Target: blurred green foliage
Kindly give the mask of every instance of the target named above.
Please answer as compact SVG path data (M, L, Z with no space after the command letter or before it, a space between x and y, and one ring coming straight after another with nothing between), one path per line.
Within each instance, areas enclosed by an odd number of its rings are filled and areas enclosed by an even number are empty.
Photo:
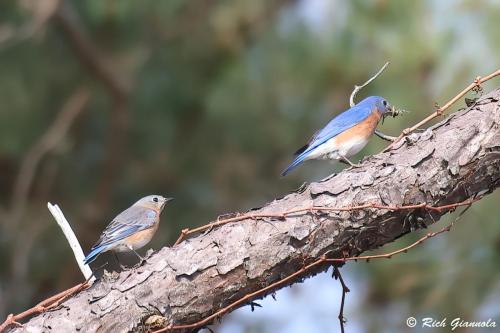
M383 95L394 105L412 111L399 118L386 120L381 129L394 136L432 111L435 102L444 103L477 76L496 70L500 53L499 3L494 1L304 1L119 1L113 0L63 1L65 12L52 0L0 1L0 176L2 211L0 229L0 317L18 311L81 280L70 249L45 207L47 200L61 205L86 250L111 218L144 194L159 193L178 199L164 212L161 228L151 245L154 249L173 243L181 229L203 224L223 213L247 210L283 195L306 181L317 180L342 167L319 162L309 162L283 180L279 175L294 151L335 114L347 108L352 85L362 83L388 59L392 63L384 74L360 92L359 99L372 94ZM369 285L361 303L363 315L352 316L371 332L402 329L402 319L411 315L460 316L477 319L499 304L500 197L498 192L478 203L464 216L453 231L393 260L349 267ZM90 90L90 102L64 139L40 161L21 216L11 220L12 197L17 175L28 151L48 129L66 101L80 87ZM88 56L73 46L74 37L67 33L60 15L67 15L79 34L92 46L116 80L126 88L122 95L115 95L107 82L88 64ZM358 157L379 152L387 144L375 137ZM416 239L420 235L412 234L386 248L398 248ZM496 82L485 84L486 92L497 86ZM402 313L394 318L394 306Z

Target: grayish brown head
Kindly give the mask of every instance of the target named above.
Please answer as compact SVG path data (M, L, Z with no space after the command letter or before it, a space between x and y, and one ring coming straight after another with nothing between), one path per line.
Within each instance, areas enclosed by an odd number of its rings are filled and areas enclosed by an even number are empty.
M167 198L160 195L149 195L140 199L136 202L135 201L134 206L139 206L155 210L156 211L161 212L165 206L167 202L171 201L174 199L172 198Z

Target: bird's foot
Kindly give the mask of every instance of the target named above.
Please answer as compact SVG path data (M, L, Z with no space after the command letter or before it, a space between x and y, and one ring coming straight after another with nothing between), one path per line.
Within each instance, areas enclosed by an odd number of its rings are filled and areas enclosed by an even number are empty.
M349 160L349 159L345 157L341 157L340 161L344 163L349 165L354 168L358 168L362 166L359 164L354 163Z
M128 269L128 267L122 264L120 261L116 252L113 252L115 259L121 271L123 271L127 269Z
M141 258L138 263L137 263L131 268L138 268L144 266L147 262L148 261L144 258Z
M136 255L139 260L139 261L135 266L134 264L134 268L140 267L144 265L146 262L147 264L147 259L144 257L143 257L136 252L136 251L132 249L133 253Z

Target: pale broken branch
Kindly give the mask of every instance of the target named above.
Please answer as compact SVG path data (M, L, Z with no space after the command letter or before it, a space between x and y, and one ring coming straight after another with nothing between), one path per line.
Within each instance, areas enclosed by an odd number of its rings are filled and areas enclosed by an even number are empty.
M350 97L349 102L350 100L350 107L354 107L356 103L355 104L354 99L357 93L364 87L370 83L378 77L386 68L389 64L389 62L386 62L379 70L378 72L366 81L366 82L359 86L357 85L354 86L354 89L351 94Z
M74 254L75 259L80 269L86 280L87 280L91 283L95 282L95 278L92 271L88 265L84 264L84 260L85 256L80 244L71 227L58 205L54 205L49 202L47 206L57 223L62 230Z

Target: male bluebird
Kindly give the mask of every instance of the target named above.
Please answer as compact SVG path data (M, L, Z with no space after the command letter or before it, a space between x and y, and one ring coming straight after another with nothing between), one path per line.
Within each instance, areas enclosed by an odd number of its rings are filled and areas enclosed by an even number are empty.
M166 198L159 195L149 195L139 200L130 207L115 217L111 223L106 227L98 241L93 246L90 252L84 260L85 265L91 262L101 253L111 250L118 252L133 251L138 257L142 259L135 251L145 245L151 240L159 225L160 215L166 203L174 199L172 198Z
M291 164L281 173L283 177L304 161L311 159L318 159L339 160L347 163L353 166L358 166L350 161L348 157L352 156L359 152L367 143L370 137L374 132L379 120L389 114L392 110L389 104L384 98L376 96L370 96L360 102L351 108L345 111L334 118L321 130L316 133L309 142L295 153L295 158Z

